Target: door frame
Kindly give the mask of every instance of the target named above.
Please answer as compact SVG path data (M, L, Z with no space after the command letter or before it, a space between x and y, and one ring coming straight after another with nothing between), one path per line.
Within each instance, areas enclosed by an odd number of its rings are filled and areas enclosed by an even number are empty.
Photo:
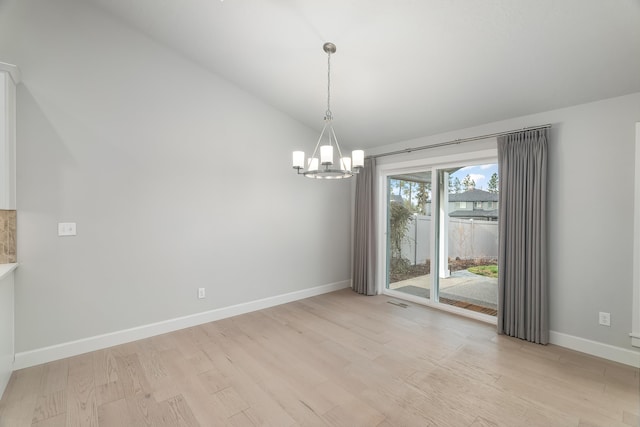
M457 166L461 163L473 162L474 164L486 162L497 163L497 148L428 158L424 158L381 164L376 167L377 195L376 235L378 236L376 247L376 271L375 275L376 293L388 295L397 298L455 313L489 323L496 324L496 317L445 304L435 302L431 299L423 298L391 290L386 288L387 266L387 229L388 213L387 209L388 199L388 177L406 173L432 171L432 196L437 194L438 177L437 170L439 169ZM437 218L439 210L439 197L432 197L432 211L431 234L433 238L430 244L432 261L438 249L437 227L439 222ZM432 296L436 286L437 275L432 273Z

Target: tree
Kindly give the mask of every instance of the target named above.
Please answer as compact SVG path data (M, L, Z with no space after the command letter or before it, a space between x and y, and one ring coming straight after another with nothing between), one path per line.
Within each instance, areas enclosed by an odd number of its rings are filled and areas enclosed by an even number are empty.
M458 177L455 177L453 184L453 193L455 193L456 194L461 192L461 183Z
M389 235L391 254L390 266L392 270L397 272L405 270L409 266L409 261L402 258L402 244L408 229L409 223L413 217L412 213L401 203L393 202L389 206L390 210Z
M463 187L465 192L470 190L475 189L475 182L471 177L469 174L463 179L462 184Z
M414 182L410 181L404 181L402 182L406 183L406 188L403 184L403 191L405 198L405 205L409 210L413 210L413 195L414 185L413 187Z
M390 195L399 196L404 200L403 194L406 193L406 185L405 187L406 182L402 180L392 179L390 181Z
M419 183L418 188L416 194L417 208L417 212L424 214L426 214L426 204L430 198L431 183Z
M491 193L497 194L499 190L499 179L497 173L494 172L488 182L488 191Z

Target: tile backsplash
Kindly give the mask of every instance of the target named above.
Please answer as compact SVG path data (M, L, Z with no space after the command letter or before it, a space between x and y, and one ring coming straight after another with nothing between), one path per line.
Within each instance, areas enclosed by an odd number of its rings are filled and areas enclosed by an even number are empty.
M16 240L16 234L17 216L15 210L0 210L0 264L14 263L17 261Z

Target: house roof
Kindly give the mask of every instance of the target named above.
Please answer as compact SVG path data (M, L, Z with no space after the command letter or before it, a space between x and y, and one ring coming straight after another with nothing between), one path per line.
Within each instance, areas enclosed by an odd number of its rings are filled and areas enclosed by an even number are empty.
M493 219L498 218L498 209L492 210L459 210L449 213L449 217L460 218L491 218Z
M403 203L404 203L404 200L401 195L395 194L391 194L390 197L390 202Z
M491 193L487 191L477 189L473 189L462 193L449 194L449 202L481 202L492 201L497 202L499 198L498 193Z

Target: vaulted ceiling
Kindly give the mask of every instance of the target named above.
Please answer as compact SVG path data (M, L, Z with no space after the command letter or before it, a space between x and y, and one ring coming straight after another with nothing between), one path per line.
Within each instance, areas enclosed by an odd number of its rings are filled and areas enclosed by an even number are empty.
M90 0L114 16L312 128L321 128L326 102L327 58L321 47L326 40L337 44L337 53L332 56L332 107L335 128L341 143L349 147L367 148L480 124L640 91L640 0L401 0L397 1L367 0Z

